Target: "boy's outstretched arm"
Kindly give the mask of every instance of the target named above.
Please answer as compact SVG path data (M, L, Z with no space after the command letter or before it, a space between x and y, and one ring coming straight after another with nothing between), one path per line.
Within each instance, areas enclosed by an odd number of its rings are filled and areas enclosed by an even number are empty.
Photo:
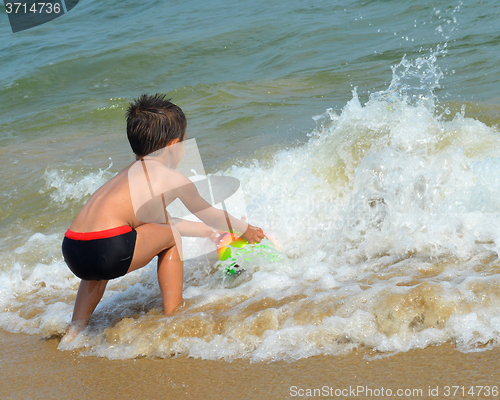
M181 236L196 237L206 237L210 238L214 240L219 236L225 232L223 231L217 230L201 222L190 221L179 218L173 218L169 216L169 220L170 224L174 226L179 232Z
M242 237L250 243L260 242L265 236L261 228L255 227L250 225L244 221L236 218L225 211L216 208L211 205L201 197L194 183L179 173L176 177L177 182L175 184L176 189L172 191L173 197L179 198L191 213L195 215L206 224L222 231L230 231Z
M195 237L207 237L213 240L215 240L225 233L227 232L212 228L204 223L184 220L179 218L169 218L170 223L177 229L182 236ZM263 239L264 235L260 228L247 224L247 230L241 235L243 238L251 243L258 242Z

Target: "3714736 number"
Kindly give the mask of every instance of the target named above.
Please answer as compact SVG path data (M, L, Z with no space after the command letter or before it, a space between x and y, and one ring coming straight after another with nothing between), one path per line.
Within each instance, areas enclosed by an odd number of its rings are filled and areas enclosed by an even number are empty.
M21 13L27 14L28 13L38 14L42 13L53 14L51 13L59 14L62 10L60 2L50 2L46 3L42 2L30 4L26 3L18 2L13 3L5 3L6 11L8 15L12 13L16 14Z

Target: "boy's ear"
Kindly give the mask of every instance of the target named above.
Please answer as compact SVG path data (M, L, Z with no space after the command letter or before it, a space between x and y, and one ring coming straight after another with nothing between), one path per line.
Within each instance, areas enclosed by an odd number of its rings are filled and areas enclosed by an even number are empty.
M176 144L180 142L180 140L181 139L177 138L172 140L166 145L168 146Z

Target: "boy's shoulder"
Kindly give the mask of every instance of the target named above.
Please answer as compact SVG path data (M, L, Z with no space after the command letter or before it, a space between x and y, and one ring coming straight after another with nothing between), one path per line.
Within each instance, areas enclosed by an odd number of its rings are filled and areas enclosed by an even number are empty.
M139 160L131 165L128 172L129 180L132 179L135 183L138 179L142 181L145 179L150 181L154 184L165 183L166 180L175 186L181 186L192 182L178 170L171 168L156 160L147 160Z

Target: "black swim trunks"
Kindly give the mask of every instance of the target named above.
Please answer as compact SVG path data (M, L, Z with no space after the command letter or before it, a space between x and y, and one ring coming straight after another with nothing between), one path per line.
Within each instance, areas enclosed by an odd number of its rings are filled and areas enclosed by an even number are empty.
M86 280L107 280L117 278L126 274L130 266L134 252L136 240L137 232L127 225L115 228L96 232L89 232L81 233L68 230L65 235L62 245L62 250L65 261L72 272L81 279Z

